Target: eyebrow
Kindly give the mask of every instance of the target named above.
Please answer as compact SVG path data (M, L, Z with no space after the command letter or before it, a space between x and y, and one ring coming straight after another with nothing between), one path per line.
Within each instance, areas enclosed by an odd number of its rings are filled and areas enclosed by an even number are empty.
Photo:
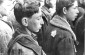
M42 14L37 17L35 18L42 17Z

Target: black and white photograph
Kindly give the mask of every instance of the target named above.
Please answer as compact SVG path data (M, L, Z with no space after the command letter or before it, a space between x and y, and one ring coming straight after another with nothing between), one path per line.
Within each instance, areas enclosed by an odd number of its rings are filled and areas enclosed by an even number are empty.
M85 55L85 0L0 0L0 55Z

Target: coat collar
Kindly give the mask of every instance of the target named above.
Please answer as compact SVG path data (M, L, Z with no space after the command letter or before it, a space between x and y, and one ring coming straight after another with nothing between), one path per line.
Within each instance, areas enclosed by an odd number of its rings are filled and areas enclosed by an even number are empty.
M42 10L46 12L47 14L47 12L50 13L51 13L49 9L45 6L42 6Z
M18 40L18 43L25 47L30 48L39 55L41 55L42 49L38 44L38 42L33 38L35 38L35 34L30 32L29 30L27 31L22 28L17 28L16 33L15 31L16 36L21 36L25 38L20 38L22 39ZM16 38L16 37L15 36L15 38Z
M42 6L41 10L42 8L42 13L44 14L41 14L45 17L47 22L51 19L51 15L52 16L50 11L47 7L43 6Z
M69 23L68 24L67 20L57 15L56 14L50 22L51 24L59 27L67 30L73 35L73 39L76 40L76 36L72 30Z
M29 35L35 40L37 40L37 35L29 30L24 28L20 26L15 30L16 33L21 34L25 34Z

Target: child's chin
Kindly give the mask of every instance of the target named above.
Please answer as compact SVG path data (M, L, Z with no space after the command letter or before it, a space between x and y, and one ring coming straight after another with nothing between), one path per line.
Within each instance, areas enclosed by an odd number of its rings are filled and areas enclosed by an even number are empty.
M39 32L39 30L34 31L37 32Z

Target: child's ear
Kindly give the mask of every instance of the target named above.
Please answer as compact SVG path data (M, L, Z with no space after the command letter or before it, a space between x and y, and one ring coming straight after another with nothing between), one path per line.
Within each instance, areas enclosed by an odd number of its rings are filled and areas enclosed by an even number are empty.
M24 17L23 19L22 17L22 25L27 26L28 26L28 18Z
M63 13L66 14L67 12L67 11L66 7L63 7Z

